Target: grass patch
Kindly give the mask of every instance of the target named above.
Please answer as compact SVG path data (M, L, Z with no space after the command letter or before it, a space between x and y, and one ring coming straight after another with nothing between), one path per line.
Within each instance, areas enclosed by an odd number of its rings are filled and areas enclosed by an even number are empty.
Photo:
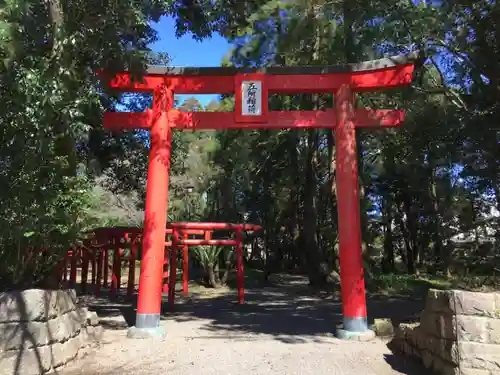
M374 276L368 286L369 291L375 293L380 293L386 295L414 295L418 297L426 294L429 289L439 289L443 290L458 289L472 291L481 291L486 292L498 290L500 279L496 277L488 276L480 276L458 277L447 278L436 276L426 275L387 274Z
M432 288L437 289L449 289L453 286L447 280L441 279L435 279L413 275L395 274L388 274L384 275L379 275L373 278L368 285L368 290L374 293L378 293L386 295L413 295L417 294L420 296L427 293L428 290Z

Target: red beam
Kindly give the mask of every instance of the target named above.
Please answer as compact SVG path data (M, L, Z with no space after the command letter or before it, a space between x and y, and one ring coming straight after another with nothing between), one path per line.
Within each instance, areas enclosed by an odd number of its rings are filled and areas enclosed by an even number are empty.
M204 245L217 246L236 246L238 241L236 240L220 239L222 240L214 240L192 239L181 239L176 243L179 245L189 245L187 246L195 245L200 246Z
M199 130L220 129L274 129L297 128L336 128L336 113L334 109L323 111L272 111L268 113L268 122L264 123L260 122L235 122L234 112L182 112L178 110L169 111L169 122L171 127L182 129L195 129ZM383 110L357 109L355 121L357 127L394 127L400 124L404 119L404 110ZM110 112L105 114L104 121L104 127L110 129L122 129L145 128L151 123L151 116L147 113ZM136 126L133 121L137 121Z
M266 84L270 93L290 94L301 93L330 93L338 89L344 85L350 85L353 91L373 91L405 86L412 82L413 65L399 65L394 67L381 70L366 71L353 73L335 73L311 75L306 74L288 75L270 75L266 76Z
M239 229L249 231L256 231L262 229L262 227L258 225L250 224L239 224L225 223L203 222L199 223L183 222L177 222L175 223L167 223L167 228L178 229L188 229L221 230L237 230Z
M97 228L90 232L98 236L119 237L121 236L123 238L126 234L131 235L141 235L143 231L143 228L135 227L112 227L110 228ZM187 230L187 233L191 235L204 235L206 230ZM172 234L173 230L170 228L165 229L165 234Z
M184 245L182 249L182 265L183 273L182 271L183 287L183 293L186 297L188 295L188 291L189 271L189 249L188 245ZM182 235L182 240L187 240L189 235L185 232L183 232Z
M335 121L335 114L331 111L272 111L268 113L268 122L236 122L234 112L183 112L175 110L169 113L169 119L171 126L178 128L197 129L201 130L218 129L260 129L305 128L317 127L331 128Z
M109 87L125 92L151 92L160 85L164 85L176 94L188 94L192 93L201 94L232 94L234 91L234 76L192 76L146 75L139 80L134 81L130 73L117 73L109 83Z
M182 233L188 235L205 235L206 230L196 230L190 229L188 230L183 230Z
M237 276L238 296L238 300L239 304L243 304L244 300L244 275L243 252L243 248L242 244L243 240L243 234L241 230L237 230L236 233L236 249L237 271Z
M266 74L266 82L269 92L286 94L299 93L330 93L337 90L343 85L351 85L354 91L370 91L404 86L411 83L414 66L409 64L407 65L398 65L383 69L354 72L329 73L321 74L298 74L290 75L282 74ZM216 76L145 75L140 81L133 81L130 73L117 73L110 82L109 86L120 91L139 92L151 92L160 85L164 85L176 94L229 94L234 93L234 75Z
M142 232L142 228L136 227L112 227L110 228L103 227L99 228L96 228L91 231L89 231L89 233L93 233L94 235L101 236L117 236L122 235L126 233L131 234L141 234Z

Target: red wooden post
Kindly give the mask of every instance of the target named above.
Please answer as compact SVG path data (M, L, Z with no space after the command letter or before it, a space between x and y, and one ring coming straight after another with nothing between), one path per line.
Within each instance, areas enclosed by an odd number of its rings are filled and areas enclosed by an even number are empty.
M76 249L71 249L71 256L70 260L71 264L70 273L70 285L73 289L74 288L76 284L77 270L77 266L78 250Z
M170 247L168 243L169 242L165 242L164 249L163 273L162 278L162 293L168 293L169 291L169 275Z
M184 296L188 296L188 285L189 253L189 247L186 243L183 246L183 292ZM183 240L184 240L188 239L188 235L186 231L182 231L182 236Z
M97 271L95 288L95 292L96 296L100 296L102 281L103 268L104 264L105 254L105 250L106 249L102 248L97 250Z
M110 87L126 92L155 92L153 110L137 113L107 112L104 117L105 128L118 129L147 128L151 130L151 149L146 204L144 257L141 267L137 321L137 328L158 328L160 315L164 233L168 195L168 172L170 160L171 128L206 129L335 128L340 153L337 157L340 225L339 232L341 250L342 290L345 317L344 332L355 334L366 330L366 312L362 266L360 259L359 212L356 163L353 159L355 134L354 127L389 127L398 126L404 118L404 111L390 110L353 109L351 90L362 92L406 86L411 83L415 59L420 57L418 53L407 56L398 56L361 63L330 67L281 67L271 68L264 73L257 69L235 72L234 68L213 68L179 69L151 67L140 81L134 79L131 72L118 73L108 82ZM336 110L316 111L267 111L268 94L326 93L337 92ZM195 112L187 113L172 109L173 91L177 94L236 94L235 112ZM236 249L243 268L241 243ZM208 223L210 229L217 229L212 223ZM177 229L189 229L180 225ZM242 236L241 229L236 236ZM208 229L200 227L191 229Z
M207 230L206 232L205 230L204 238L205 240L210 241L212 238L212 232L211 230Z
M238 303L243 305L244 301L244 275L243 252L243 231L239 227L236 231L236 242L237 240L236 248L237 270L237 276L238 298Z
M69 253L70 249L69 251L65 253L62 263L62 273L63 281L66 282L68 281L68 267Z
M360 223L360 211L356 145L356 137L354 119L354 97L350 86L344 85L336 93L335 100L338 116L335 130L336 144L336 185L338 200L338 218L341 291L344 320L343 330L350 332L362 332L368 330L362 253Z
M118 285L118 270L120 259L119 249L118 246L119 246L117 238L113 238L112 261L111 270L112 272L111 279L110 297L115 297L117 293Z
M55 269L57 274L57 280L59 284L63 281L63 275L64 267L63 269L64 263L64 258L59 262L58 262Z
M94 248L92 248L91 253L92 270L91 277L92 281L92 285L94 285L94 287L96 283L97 271L97 250Z
M86 293L87 289L88 274L89 264L90 259L88 250L82 247L81 252L81 287L82 293Z
M154 90L153 121L151 128L151 142L149 159L144 228L143 247L136 322L136 328L148 330L150 334L155 334L160 325L160 319L162 296L161 291L163 268L165 236L165 230L167 219L169 174L172 132L168 120L168 112L173 108L173 92L162 84Z
M115 269L117 284L117 290L118 294L121 288L122 270L122 263L124 251L124 248L127 247L128 243L128 239L129 237L128 233L124 233L124 234L117 237L117 242L118 250L117 248L116 271Z
M105 245L103 259L103 288L108 288L109 284L108 283L109 263L109 243L110 241L108 239L108 243Z
M173 306L175 303L175 294L177 271L177 253L179 237L178 231L174 228L172 235L171 258L171 262L169 282L168 298L168 302L169 306Z
M135 288L135 270L137 254L137 243L138 237L136 234L132 239L131 245L130 247L129 270L128 279L127 296L130 297L132 296Z

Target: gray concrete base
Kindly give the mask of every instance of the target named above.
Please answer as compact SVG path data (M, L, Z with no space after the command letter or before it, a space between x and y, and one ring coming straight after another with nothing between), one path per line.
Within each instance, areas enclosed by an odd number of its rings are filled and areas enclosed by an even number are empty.
M360 332L351 331L343 329L343 325L338 327L337 328L336 333L336 337L343 340L360 341L360 342L369 341L373 340L376 336L375 332L371 330L368 329L364 331Z
M162 328L164 327L146 328L138 328L134 326L129 328L127 334L127 338L136 339L162 338L166 338L166 331Z

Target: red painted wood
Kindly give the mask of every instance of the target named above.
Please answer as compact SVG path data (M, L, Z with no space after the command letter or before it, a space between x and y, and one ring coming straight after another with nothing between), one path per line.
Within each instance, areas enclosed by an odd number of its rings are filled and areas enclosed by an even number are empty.
M130 246L129 265L128 281L127 290L127 295L129 298L133 295L135 287L135 273L137 253L137 248L138 236L133 236L132 239Z
M108 245L106 245L104 250L103 263L103 286L104 288L108 288L108 284L109 262L109 254Z
M349 86L344 86L336 94L336 101L338 117L338 125L335 130L336 148L336 187L338 199L338 220L339 242L341 287L342 302L344 318L366 318L366 305L361 240L360 213L356 142L355 127L351 119L354 108L354 96Z
M172 236L171 259L170 275L169 279L168 302L169 307L175 305L175 291L177 279L177 252L180 240L179 241L179 236L178 231L174 229Z
M235 120L235 113L231 112L182 112L178 110L173 110L168 113L170 127L181 129L209 130L218 129L275 129L298 128L336 128L336 113L334 109L322 111L268 111L267 122L252 122L245 120L245 122L239 122ZM368 128L373 127L396 127L404 121L405 115L404 110L385 110L355 109L355 121L356 127ZM145 128L149 126L150 117L144 113L114 112L105 113L104 128L116 130L121 129ZM137 120L136 126L131 125Z
M236 240L224 239L208 240L200 239L180 239L178 242L179 245L197 246L234 246L238 245Z
M96 272L97 264L97 260L96 253L97 251L94 247L91 252L92 271L91 276L92 281L92 285L96 286L95 285L96 283L96 279L97 275Z
M133 82L130 73L117 73L109 83L109 87L122 91L139 92L153 92L158 87L163 85L168 89L173 91L177 94L187 94L191 93L204 94L231 94L234 90L234 81L233 76L189 76L191 77L171 76L145 75L141 82Z
M368 71L319 74L274 75L266 74L266 82L269 93L281 93L285 94L302 93L330 93L338 89L343 85L351 85L354 91L371 91L405 86L411 83L414 66L409 64L407 65L398 65L390 68ZM148 75L144 76L141 82L132 82L130 73L117 73L109 83L110 87L121 91L138 92L153 92L158 86L162 85L178 94L229 94L234 93L235 86L234 76L172 76Z
M188 295L189 268L189 246L185 243L182 250L183 252L183 291L184 297ZM182 237L183 241L185 241L189 238L187 233L183 231L182 233Z
M297 93L330 93L338 89L344 85L351 85L353 90L358 92L369 91L374 91L405 86L412 82L413 65L399 65L394 67L382 70L367 71L355 73L336 73L313 75L271 75L267 76L267 86L270 93L292 94Z
M103 267L104 263L104 258L105 252L102 248L98 250L97 255L97 272L96 279L95 292L96 296L99 296L100 294L102 282Z
M236 248L237 270L237 275L238 297L238 303L243 305L244 301L244 275L243 252L243 232L240 228L236 232Z
M399 65L378 69L375 61L372 69L354 72L315 74L265 75L265 84L269 93L293 94L298 93L327 93L336 92L336 111L287 113L268 113L268 122L252 121L243 125L238 123L238 113L183 113L171 110L173 94L231 94L239 87L234 75L220 76L203 76L163 74L145 76L141 82L132 82L130 73L117 74L110 83L111 87L122 91L155 92L154 119L149 112L142 114L110 114L105 116L105 126L112 129L135 128L140 127L151 128L152 142L148 174L144 236L144 250L141 272L138 306L138 315L145 314L159 315L161 302L161 282L165 240L165 229L168 194L168 173L170 160L171 128L204 129L249 128L334 128L337 142L337 191L340 198L338 204L342 299L345 319L366 318L366 305L361 250L358 181L356 160L355 127L368 127L393 126L400 124L404 116L400 111L380 111L354 110L353 92L379 90L405 86L412 82L413 64ZM176 262L176 253L178 242L177 230L236 230L236 244L238 275L238 302L243 303L243 251L242 246L243 230L260 230L260 226L247 226L239 224L215 223L170 223L168 228L173 230L172 263ZM175 286L176 265L172 264L170 284ZM169 291L169 303L174 304L175 291L172 286ZM158 103L164 103L168 93L168 104L159 109ZM202 243L213 244L217 243L206 238ZM366 63L367 68L371 69L370 63Z
M126 234L133 236L142 236L143 228L135 227L114 227L110 228L98 228L92 231L97 238L97 242L102 245L103 243L107 243L107 238L118 237L122 237ZM186 231L190 234L204 235L205 231L203 230L192 230L190 229ZM165 234L172 234L172 229L165 229Z
M81 250L81 283L81 289L84 294L87 292L88 274L90 259L90 255L89 251L83 248Z
M172 246L172 242L168 241L170 242L165 242L164 253L163 271L162 282L162 293L168 293L169 289L169 267L170 255L169 250Z
M120 288L121 270L121 258L120 249L117 247L121 245L117 242L121 239L119 238L115 238L114 249L113 248L112 269L110 296L115 298Z
M72 249L70 259L70 284L72 288L74 288L76 284L77 270L77 262L79 254L77 249Z
M256 231L262 229L261 225L247 224L235 224L229 223L207 222L177 222L175 223L168 223L167 226L174 229L191 229L220 230L232 230L234 231L239 229L247 231Z
M137 311L137 315L160 314L161 308L165 234L165 230L167 219L167 211L169 176L172 131L169 126L167 114L173 106L173 91L160 87L155 92L153 102L153 114L154 122L151 129L151 144L149 157L148 176L144 225L144 232L142 246L142 254Z
M61 281L67 282L68 280L68 269L69 255L69 251L64 257L63 262L62 269L63 267L62 274L63 280Z

